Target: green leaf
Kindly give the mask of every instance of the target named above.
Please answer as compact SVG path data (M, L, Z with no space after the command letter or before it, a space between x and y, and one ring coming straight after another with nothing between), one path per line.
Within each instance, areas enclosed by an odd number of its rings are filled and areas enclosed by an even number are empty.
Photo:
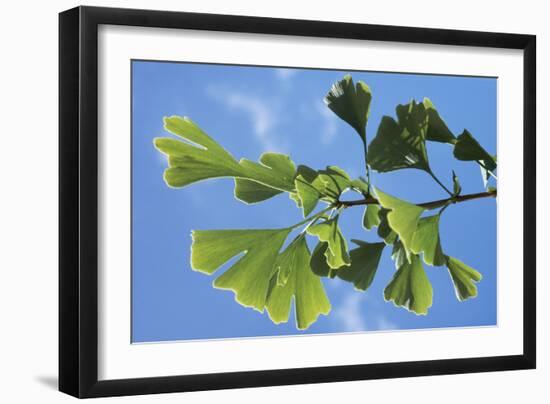
M318 276L325 277L329 276L333 279L336 274L337 270L330 268L327 263L326 255L328 247L328 243L324 242L318 242L312 253L310 261L310 266L314 274Z
M477 296L477 288L474 282L479 282L482 278L481 274L458 259L449 256L446 263L451 277L453 281L456 295L458 300L462 301Z
M308 226L307 233L318 237L319 241L325 242L329 245L325 252L326 261L330 268L337 269L344 266L349 266L351 262L349 256L347 243L341 232L337 223L338 216L333 218L309 227Z
M333 84L332 88L325 97L325 102L330 109L340 118L353 127L361 137L364 143L366 143L366 126L370 108L370 104L372 96L370 89L364 82L360 81L355 85L350 75L346 75L343 79Z
M366 291L371 284L376 273L385 243L369 243L359 240L352 240L358 247L350 251L351 265L336 271L336 275L340 278L347 281L352 282L357 290Z
M400 240L398 238L393 245L393 247L391 255L392 260L394 260L395 265L396 269L398 269L402 267L407 261L407 253Z
M359 179L355 179L350 183L352 187L360 192L365 196L368 196L370 193L369 185L367 181L362 178L357 178Z
M372 168L380 172L387 172L407 168L415 168L429 172L430 170L425 143L425 129L420 129L412 119L407 119L405 123L401 122L396 122L392 117L384 116L378 129L377 134L368 147L367 160ZM398 115L406 115L406 113L399 108L405 106L398 106Z
M410 247L411 251L415 254L419 254L423 253L424 262L428 265L435 266L440 266L445 265L446 259L441 247L439 233L439 226L440 214L421 218L418 222L417 228L413 235Z
M329 166L324 170L320 170L318 175L320 179L324 185L324 194L329 195L335 195L338 197L344 192L351 187L351 180L348 174L342 169L336 166Z
M378 189L375 190L379 201L382 207L391 210L387 214L388 225L397 233L408 255L410 254L414 232L416 231L420 217L425 209L418 206L384 193Z
M291 229L260 230L196 230L192 232L191 263L193 270L208 274L212 274L230 259L242 253L242 257L226 271L214 281L214 288L227 289L234 291L236 301L246 307L251 307L262 312L265 306L269 284L275 270L275 261L281 248Z
M302 165L298 167L297 175L295 181L296 194L300 202L300 206L302 207L304 217L307 217L315 208L319 200L324 196L325 188L324 182L319 177L318 172L306 166Z
M394 244L397 238L397 235L390 226L388 222L387 215L391 210L381 208L379 214L380 222L378 226L378 231L377 233L379 237L383 239L386 244L389 245Z
M458 178L453 169L452 173L453 183L453 196L457 196L461 193L462 189L461 185Z
M453 153L458 160L467 161L477 161L487 170L493 172L497 169L497 164L495 158L487 152L467 130L464 130L462 134L458 136ZM488 173L486 178L488 179L489 174Z
M371 204L367 204L364 211L363 220L363 227L368 230L372 229L380 224L380 220L379 213L381 208L379 205Z
M265 185L259 182L239 178L235 178L235 197L240 200L247 203L257 203L268 199L284 191ZM276 153L263 153L260 158L261 164L271 169L273 173L286 181L292 181L296 174L296 168L294 163L287 155Z
M269 315L273 322L277 324L288 321L292 297L294 296L297 328L302 330L308 328L322 314L326 315L330 312L331 307L320 278L313 273L309 265L310 259L310 254L305 237L299 237L296 241L289 245L285 251L281 253L276 263L280 273L286 273L286 281L282 283L272 280L266 307Z
M384 290L384 296L386 301L392 301L397 306L402 306L408 310L420 315L425 315L432 304L433 292L431 284L425 272L421 261L418 256L413 255L410 262L405 262L395 273L391 281Z
M247 180L251 180L265 186L282 191L294 192L294 186L295 166L288 156L275 153L266 153L261 156L260 164L243 158L238 163L232 155L200 129L197 125L187 118L174 116L164 118L165 129L185 140L183 141L171 138L157 138L153 141L157 149L168 156L169 167L165 170L164 177L166 183L173 187L183 187L195 182L211 178L230 177ZM273 196L275 192L267 192L264 187L256 187L258 194L250 184L237 184L236 196L242 196L244 201L257 201L269 195Z
M239 200L249 204L261 202L271 198L283 192L283 191L273 188L267 186L260 183L254 181L236 178L235 181L235 197Z
M455 140L455 137L446 124L440 116L432 102L428 98L424 98L423 103L424 107L425 107L428 119L428 126L426 136L426 140L453 144Z
M164 118L164 129L188 141L184 142L173 138L155 138L154 143L156 148L168 156L169 167L164 171L164 179L169 186L176 187L182 187L195 182L210 178L229 176L229 177L241 175L241 168L236 160L224 149L189 119L176 116Z

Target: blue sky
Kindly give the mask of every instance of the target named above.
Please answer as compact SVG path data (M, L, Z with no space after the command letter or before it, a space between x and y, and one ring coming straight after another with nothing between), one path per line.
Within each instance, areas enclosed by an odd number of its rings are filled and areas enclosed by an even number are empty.
M337 164L355 178L363 173L363 155L359 136L344 122L339 120L322 102L332 83L351 73L354 80L363 80L371 87L373 97L367 135L370 142L383 115L395 116L395 105L415 99L430 98L455 135L467 128L491 154L496 154L496 79L424 75L272 68L141 61L132 61L132 204L132 341L140 342L349 332L496 325L496 201L490 198L450 206L443 215L440 228L443 249L481 272L484 278L478 285L478 297L461 303L456 298L446 267L424 267L434 289L433 305L427 316L418 316L383 300L383 290L395 271L388 247L384 251L375 280L366 293L355 291L350 283L338 280L323 280L332 306L330 316L323 316L306 331L296 331L292 312L289 324L275 325L265 315L235 303L232 291L212 289L213 278L191 270L189 262L192 229L278 228L301 221L301 213L285 194L256 205L246 205L233 198L233 180L221 179L205 181L177 190L168 188L161 178L167 161L153 146L153 138L168 135L163 129L162 117L172 115L188 116L236 157L255 160L265 151L287 152L295 162L318 169ZM373 183L383 191L413 202L423 202L447 196L426 173L416 170L401 170L391 173L373 173ZM455 169L465 193L483 191L479 167L475 164L454 160L450 146L439 144L428 144L431 167L448 187L452 187L451 170ZM346 237L375 242L376 234L361 228L362 208L346 209L339 222Z

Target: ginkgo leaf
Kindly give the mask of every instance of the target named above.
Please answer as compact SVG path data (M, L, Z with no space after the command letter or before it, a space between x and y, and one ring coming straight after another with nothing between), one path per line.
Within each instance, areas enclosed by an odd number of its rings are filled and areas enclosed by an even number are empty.
M429 172L430 170L423 132L419 130L412 132L405 126L397 123L393 118L384 115L378 129L377 134L368 147L367 159L371 168L381 172L385 172L408 168L417 168Z
M372 96L370 89L364 82L360 81L355 85L350 75L346 75L343 79L333 84L332 88L325 97L325 102L330 109L340 118L346 122L354 128L360 136L364 143L366 141L366 126L370 108L370 104Z
M495 158L487 152L471 134L465 129L462 134L458 136L454 147L453 154L458 160L467 161L477 161L487 170L493 172L496 170L497 166Z
M446 264L453 282L457 299L461 301L477 296L477 287L475 283L481 281L482 277L480 273L456 258L448 256L446 262Z
M352 282L357 290L366 291L371 284L375 276L385 243L370 243L359 240L352 240L358 247L350 251L351 265L336 271L336 275L340 278L347 281Z
M398 269L407 262L407 253L400 240L399 239L394 242L391 257L394 261L396 269Z
M364 212L363 219L363 227L369 230L379 225L380 221L379 213L381 209L379 205L373 204L367 204Z
M275 153L265 153L260 159L260 164L243 158L238 163L232 155L200 129L197 125L187 118L173 116L164 118L165 130L180 137L186 141L169 138L155 138L154 143L159 150L168 156L169 167L165 170L164 177L166 183L173 187L183 187L195 182L211 178L230 177L254 181L266 186L283 191L294 192L294 164L288 156ZM249 196L245 193L243 198L258 199Z
M351 187L351 180L348 174L342 169L336 166L329 166L324 170L320 170L318 173L319 178L323 183L325 187L325 194L330 195L335 195L338 197L344 192Z
M284 191L265 185L259 182L240 178L235 178L235 197L240 200L247 203L257 203L268 199ZM294 163L287 155L276 153L265 153L260 156L260 161L264 166L268 167L277 175L286 181L292 181L296 174L296 168Z
M337 269L345 266L349 266L351 262L349 256L347 243L341 232L337 222L338 216L335 217L307 228L307 233L318 237L319 241L325 242L329 245L325 252L326 261L330 268Z
M283 192L283 191L273 188L251 180L236 178L235 181L235 188L234 193L236 198L244 202L249 204L261 202L271 198Z
M267 312L274 323L278 324L288 321L292 297L294 297L297 328L302 330L308 328L321 314L328 315L331 307L320 278L313 273L310 267L310 254L305 237L299 237L296 241L290 244L277 261L277 265L280 274L284 272L286 279L284 283L272 280L266 304Z
M164 179L169 186L176 187L182 187L198 181L210 178L228 176L236 176L241 174L241 168L236 160L224 149L204 132L193 122L189 119L176 116L164 118L164 129L188 141L186 142L171 138L157 138L153 141L157 149L168 156L169 167L164 171Z
M419 219L415 233L414 232L410 246L411 251L415 254L419 254L423 253L424 262L428 265L435 266L440 266L445 265L446 259L441 247L439 232L439 226L440 214L430 216Z
M368 182L362 178L358 178L351 181L350 185L357 190L366 196L370 194L370 191Z
M426 140L453 144L455 140L455 137L446 124L440 116L435 107L433 103L428 98L424 98L423 105L425 108L428 120L428 123L426 135Z
M381 206L386 209L390 210L387 214L388 225L397 233L408 255L411 249L413 236L418 224L420 217L425 209L421 207L384 193L378 189L376 189L376 193Z
M280 250L291 229L261 230L196 230L192 232L191 263L193 270L208 274L212 274L233 257L243 253L241 258L213 282L214 287L221 289L228 289L234 291L236 301L246 307L251 307L262 312L265 305L270 281L276 269L274 265Z
M324 242L318 242L311 255L310 266L314 274L318 276L324 277L328 276L332 278L335 277L337 270L331 269L327 263L326 255L325 255L328 248L328 243Z
M405 262L396 272L391 281L386 287L384 291L384 297L386 301L392 301L396 306L400 306L419 315L425 315L432 304L433 292L431 284L425 272L419 257L413 254L410 262Z
M319 177L318 172L306 166L298 166L297 175L295 181L296 194L300 202L300 207L302 207L304 217L307 217L315 208L319 200L324 196L325 190L324 182Z
M390 226L388 222L387 215L390 211L383 208L379 210L379 215L380 221L378 227L378 231L377 233L379 237L383 239L386 244L389 245L393 244L397 238L397 234Z

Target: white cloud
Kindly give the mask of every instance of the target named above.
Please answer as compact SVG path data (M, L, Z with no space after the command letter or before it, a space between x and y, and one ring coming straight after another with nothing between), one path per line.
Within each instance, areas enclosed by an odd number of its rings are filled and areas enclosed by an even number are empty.
M343 301L335 311L334 313L334 317L339 323L344 332L349 332L364 331L367 329L367 325L363 317L362 309L361 307L365 300L364 295L357 293L352 293L345 297Z
M290 82L294 76L298 73L298 69L279 68L274 70L275 72L276 77L280 80L285 84L290 84Z
M337 322L337 331L350 332L355 332L371 330L373 331L380 330L392 330L399 329L398 325L390 321L383 314L369 313L366 317L363 310L368 300L368 295L364 293L353 292L345 296L342 302L334 311L334 318ZM372 304L369 308L373 309Z
M277 108L275 101L264 98L261 98L251 94L227 90L221 91L210 86L207 90L207 94L230 109L244 113L250 121L256 139L264 151L285 152L284 144L280 140L275 133L277 127L276 112Z
M319 114L321 118L321 123L322 127L321 132L321 140L322 144L327 145L332 144L335 138L337 131L337 118L335 114L322 102L314 102L315 109Z
M382 315L379 315L376 320L378 330L392 330L399 329L398 325L396 323L392 322Z

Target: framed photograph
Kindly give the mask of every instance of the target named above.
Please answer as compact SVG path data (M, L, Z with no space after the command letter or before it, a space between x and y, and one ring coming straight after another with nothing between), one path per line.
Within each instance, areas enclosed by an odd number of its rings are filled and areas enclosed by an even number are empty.
M59 390L79 398L524 369L535 368L536 235L535 204L535 36L527 35L172 12L79 7L60 13L60 257Z

